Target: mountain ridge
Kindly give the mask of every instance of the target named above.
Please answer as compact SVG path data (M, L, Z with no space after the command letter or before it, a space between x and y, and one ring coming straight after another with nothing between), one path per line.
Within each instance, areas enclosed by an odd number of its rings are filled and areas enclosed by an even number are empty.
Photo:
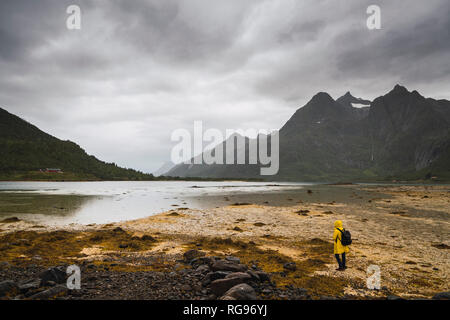
M335 101L327 92L318 92L304 106L297 109L291 117L280 129L280 170L276 176L264 177L270 180L336 181L348 180L363 181L404 179L409 180L429 179L436 176L446 181L450 180L450 138L450 102L446 100L436 100L424 97L415 90L411 92L401 85L396 85L392 90L372 101L354 97L349 91ZM194 171L197 176L212 177L216 175L213 165L192 165L188 168L181 163L169 171L168 175L176 174L187 178ZM256 177L255 165L227 165L229 171L232 171L235 177ZM364 104L370 102L370 107L356 108L351 105L351 101L357 101ZM217 169L223 174L223 169Z

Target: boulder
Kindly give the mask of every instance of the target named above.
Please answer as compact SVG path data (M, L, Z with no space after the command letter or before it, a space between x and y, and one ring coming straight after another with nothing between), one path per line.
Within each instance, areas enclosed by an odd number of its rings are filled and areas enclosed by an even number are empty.
M8 296L12 296L16 294L18 291L18 287L16 283L14 281L10 280L6 280L1 282L0 283L0 297Z
M68 291L67 287L64 285L58 285L44 291L42 291L31 296L30 295L30 299L45 300L52 299L66 295Z
M249 274L251 276L252 280L259 281L260 281L260 278L257 273L251 270L247 270L247 274Z
M225 271L240 272L244 272L249 268L245 265L241 264L237 264L233 262L226 260L218 260L212 264L211 269L214 271Z
M41 285L41 279L37 278L33 279L32 279L19 284L18 288L21 293L24 293L30 290L34 290L39 289L39 288Z
M251 276L246 273L239 272L237 273L229 274L223 279L213 280L215 281L211 282L210 288L213 293L218 296L219 296L223 295L226 291L233 287L237 285L245 282L251 279Z
M210 269L208 265L204 264L205 265L200 265L200 266L196 268L196 272L202 273L204 274L210 271Z
M201 251L195 249L191 249L191 250L186 251L183 255L185 261L189 262L196 258L205 256L205 253Z
M245 272L233 272L235 273L231 273L226 276L225 279L238 278L244 280L242 281L247 281L251 279L251 275Z
M268 273L261 271L255 271L256 275L258 275L259 279L262 281L270 281L270 277Z
M67 275L66 274L65 268L60 266L61 267L52 267L43 272L38 276L41 280L41 285L45 286L52 282L59 284L64 283L66 280Z
M227 291L220 300L230 300L230 298L238 300L256 300L257 298L255 290L249 285L245 283L243 283L234 286Z
M221 271L218 271L214 272L207 273L202 282L202 283L205 287L206 286L213 281L218 279L222 279L226 277L230 272Z
M231 256L227 256L226 255L225 260L238 264L240 263L240 259L237 257Z
M197 268L198 266L206 264L206 265L211 266L215 261L216 260L212 257L199 257L191 260L190 263L193 268Z

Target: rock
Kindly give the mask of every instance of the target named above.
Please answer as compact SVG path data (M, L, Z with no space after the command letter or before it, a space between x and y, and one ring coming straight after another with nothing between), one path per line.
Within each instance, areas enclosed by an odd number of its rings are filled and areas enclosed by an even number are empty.
M222 296L222 297L218 299L220 300L236 300L236 299L230 296Z
M19 284L18 288L21 293L24 293L30 290L34 290L38 289L41 285L41 279L37 278L36 279L32 279L27 281L20 284Z
M244 281L250 280L251 278L251 277L248 273L244 272L234 272L236 273L231 273L226 276L225 279L238 278Z
M450 291L446 291L448 292L441 292L436 294L431 298L434 300L450 300Z
M211 266L215 261L216 260L212 257L199 257L191 260L190 263L194 269L202 265L207 264L205 265Z
M14 223L22 221L19 218L15 217L9 217L11 218L7 218L0 221L0 223Z
M450 249L450 246L443 243L439 244L432 244L432 246L438 249Z
M290 263L285 263L283 266L284 269L290 271L295 271L297 269L296 266L295 262L288 262Z
M66 286L64 285L58 285L51 288L41 292L35 294L31 296L30 295L30 299L34 299L43 300L51 299L63 296L67 294L68 290Z
M18 287L17 285L14 281L10 280L7 280L0 282L0 297L8 296L12 296L18 293Z
M61 267L53 267L48 269L40 274L39 277L41 279L41 283L44 287L46 285L51 281L52 281L58 284L64 283L66 280L66 272L64 268L64 267L59 266Z
M237 257L231 256L227 256L226 255L225 260L238 264L240 263L240 259Z
M251 270L248 270L247 273L248 274L251 276L252 280L259 281L260 281L260 278L257 273Z
M119 248L122 248L123 249L128 247L128 244L119 244Z
M236 263L225 260L219 260L212 264L211 269L214 271L225 271L240 272L244 272L247 270L247 266L242 264L236 264Z
M118 227L117 227L112 230L112 231L116 233L124 233L125 232L122 228Z
M192 289L192 287L190 285L186 284L183 285L179 288L184 291L191 291Z
M140 240L145 241L156 242L157 240L153 237L149 235L143 235L140 239Z
M209 272L210 269L208 265L204 264L205 265L200 265L200 266L196 268L196 272L203 273L203 274Z
M221 271L217 271L215 272L211 272L206 275L202 282L203 285L205 286L209 284L210 282L218 279L222 279L226 277L230 272Z
M262 271L255 271L256 275L257 274L261 281L270 281L270 277L269 274Z
M261 227L266 225L266 224L261 222L257 222L253 224L255 225L253 226Z
M196 258L205 256L205 253L200 251L196 249L193 249L186 251L183 255L185 261L189 262Z
M234 286L227 291L220 300L230 300L230 298L232 298L238 300L256 300L257 298L255 290L249 285L244 283L242 283Z
M215 281L211 282L210 288L212 292L218 296L222 295L228 290L233 287L237 285L245 282L251 279L251 276L246 273L240 272L236 272L238 273L233 273L228 275L223 279L213 280Z

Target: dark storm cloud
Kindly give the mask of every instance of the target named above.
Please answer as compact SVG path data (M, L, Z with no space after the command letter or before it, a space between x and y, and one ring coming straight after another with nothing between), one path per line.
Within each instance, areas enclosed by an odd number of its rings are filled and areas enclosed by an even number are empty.
M356 30L336 37L335 44L356 42L365 43L356 50L347 47L338 58L338 70L354 76L365 74L369 77L374 74L378 74L382 70L386 72L400 75L407 81L416 78L418 68L422 69L423 73L418 80L424 82L433 81L449 75L450 63L445 63L450 57L450 32L449 3L434 1L434 10L425 9L421 6L407 10L402 9L387 11L385 19L385 32L387 36L377 38L369 42L364 39L368 35ZM399 25L396 21L401 14L412 22Z
M388 91L399 82L426 95L449 99L450 70L449 5L447 0L414 1L410 0L384 1L288 0L284 1L234 0L115 0L107 1L85 0L1 0L0 5L0 105L34 123L46 131L61 138L75 141L100 158L126 166L152 171L169 158L171 130L182 127L191 129L194 120L203 120L205 128L278 128L317 91L327 91L336 97L350 89L357 96L373 98ZM78 4L82 12L82 30L70 31L65 26L67 5ZM371 3L381 6L382 30L369 31L366 26L366 9Z

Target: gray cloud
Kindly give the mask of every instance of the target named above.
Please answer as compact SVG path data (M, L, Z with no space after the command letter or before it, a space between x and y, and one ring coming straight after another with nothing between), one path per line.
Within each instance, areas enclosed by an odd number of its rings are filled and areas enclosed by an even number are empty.
M193 120L203 120L205 128L278 128L318 91L326 91L336 98L350 89L357 96L373 98L389 90L398 82L427 96L450 99L450 36L449 4L447 0L414 1L410 0L382 1L288 0L284 1L230 0L138 0L134 1L54 0L2 0L0 6L0 106L34 123L44 130L61 138L75 141L91 153L102 159L146 171L153 171L170 157L170 133L178 127L192 129ZM82 11L82 30L70 31L65 28L66 9L69 4L79 4ZM382 30L370 31L365 26L367 5L380 4L382 16Z

